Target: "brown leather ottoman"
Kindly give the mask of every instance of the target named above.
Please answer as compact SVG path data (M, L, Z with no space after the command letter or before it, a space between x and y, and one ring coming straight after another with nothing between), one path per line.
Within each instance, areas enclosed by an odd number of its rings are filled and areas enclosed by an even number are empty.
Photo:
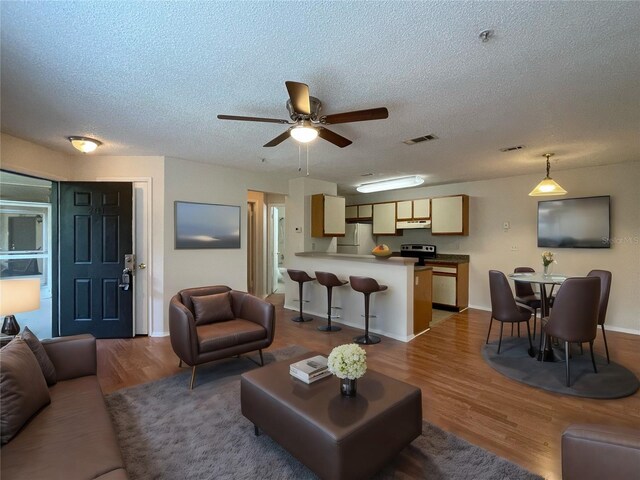
M339 391L339 379L332 376L308 385L291 377L289 371L289 364L320 354L316 352L311 352L282 362L278 362L243 374L241 380L241 406L242 414L276 441L319 476L326 479L352 479L369 478L379 470L402 449L422 433L421 389L370 370L358 382L357 396L352 398L342 397Z

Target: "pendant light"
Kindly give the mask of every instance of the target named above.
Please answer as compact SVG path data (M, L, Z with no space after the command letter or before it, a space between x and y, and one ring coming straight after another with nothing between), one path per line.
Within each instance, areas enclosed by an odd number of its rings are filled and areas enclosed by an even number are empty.
M529 196L543 196L564 195L568 192L564 189L556 182L550 177L550 163L549 158L555 154L553 152L542 155L546 157L546 176L529 194Z

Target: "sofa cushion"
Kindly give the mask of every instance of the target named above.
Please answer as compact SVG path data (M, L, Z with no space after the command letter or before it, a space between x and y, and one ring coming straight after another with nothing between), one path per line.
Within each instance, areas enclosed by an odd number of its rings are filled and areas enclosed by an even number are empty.
M209 324L195 327L198 335L199 351L202 353L224 349L238 345L260 340L266 338L267 332L263 327L253 322L242 319L235 319L229 321Z
M235 318L232 308L231 299L229 292L215 294L202 296L195 296L191 298L194 306L195 320L196 325L203 325L217 322L221 322L231 320Z
M0 403L2 407L0 411L0 440L2 445L8 443L33 415L50 402L50 394L42 372L34 354L25 342L21 338L16 338L0 350Z
M124 465L112 423L104 402L103 396L96 376L86 376L59 382L50 388L51 404L34 417L16 437L1 449L2 479L39 479L58 480L103 478L127 478L123 471Z
M23 331L20 336L27 344L35 356L41 369L47 383L50 386L55 384L57 380L55 368L39 339L25 326Z

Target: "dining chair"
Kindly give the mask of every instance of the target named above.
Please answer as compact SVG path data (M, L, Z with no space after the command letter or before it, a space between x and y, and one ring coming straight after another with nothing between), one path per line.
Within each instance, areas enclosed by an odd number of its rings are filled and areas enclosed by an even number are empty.
M489 277L491 304L492 309L490 323L486 343L488 345L492 323L494 319L501 322L499 343L497 353L500 354L504 323L515 323L526 322L530 349L529 354L533 356L533 347L529 321L532 313L530 309L520 305L517 305L507 279L505 275L501 272L496 270L489 270Z
M612 278L612 274L610 271L602 270L592 270L586 275L589 277L599 277L601 282L600 287L599 307L598 314L598 323L601 327L602 331L608 365L610 363L610 359L604 326L607 310Z
M535 340L537 325L537 313L539 309L541 317L542 315L541 309L542 305L540 297L534 292L532 284L527 282L520 282L514 279L515 293L515 302L528 306L533 312L534 325L533 328L533 339ZM534 269L530 267L516 267L513 273L535 273Z
M545 335L543 349L545 349L550 336L564 341L566 369L566 386L570 387L570 343L581 343L588 342L590 346L590 351L594 372L598 373L593 352L593 343L597 334L600 287L600 278L596 276L589 277L575 277L566 279L557 293L553 308L549 316L542 319L542 330Z

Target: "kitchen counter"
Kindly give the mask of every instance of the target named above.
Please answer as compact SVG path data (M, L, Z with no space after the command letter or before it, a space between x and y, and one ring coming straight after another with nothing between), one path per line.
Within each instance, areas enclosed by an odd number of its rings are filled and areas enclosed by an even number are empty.
M449 263L455 264L470 263L470 255L444 254L437 254L435 259L428 259L424 261L428 262L432 262Z
M379 284L388 286L388 290L371 295L371 314L377 316L370 318L370 332L407 342L427 329L414 328L414 295L415 275L428 275L431 279L431 267L418 267L418 274L414 269L417 258L397 257L378 258L372 255L360 255L319 252L300 252L294 254L288 263L287 268L303 270L313 277L318 270L332 273L342 280L348 280L350 276L362 276L374 278ZM333 306L342 308L336 311L341 317L332 320L364 331L364 295L354 290L348 284L332 290ZM306 313L322 318L313 322L318 326L326 324L327 312L327 291L325 287L316 282L307 282L304 286L303 297L305 301L303 308ZM298 311L298 285L286 276L285 308ZM422 304L428 300L428 312L431 306L431 292L430 287L427 293L420 293L423 297L428 295L428 299L421 299ZM429 316L424 323L428 326Z

